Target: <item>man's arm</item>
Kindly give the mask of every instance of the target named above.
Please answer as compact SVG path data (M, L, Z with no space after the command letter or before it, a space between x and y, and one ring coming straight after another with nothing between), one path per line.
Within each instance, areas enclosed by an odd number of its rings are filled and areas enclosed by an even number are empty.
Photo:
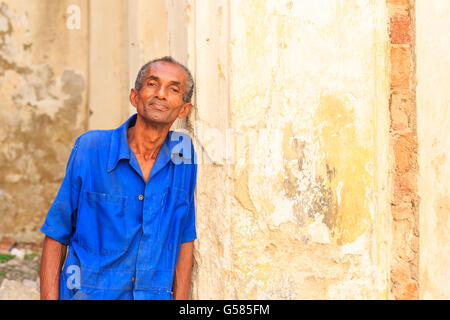
M193 260L193 241L183 243L180 247L179 255L176 267L174 280L173 287L174 296L174 300L187 300L189 293L191 279L191 275Z
M63 244L47 236L46 236L44 240L40 270L40 296L41 300L55 300L59 299L59 283L60 273L65 260L66 252L66 245Z

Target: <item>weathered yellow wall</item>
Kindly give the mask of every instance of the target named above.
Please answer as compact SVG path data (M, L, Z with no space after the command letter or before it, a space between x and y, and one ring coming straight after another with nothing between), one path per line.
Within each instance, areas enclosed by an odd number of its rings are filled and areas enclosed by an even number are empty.
M118 126L129 116L128 101L129 90L128 41L128 1L122 0L96 0L89 2L89 86L88 94L89 106L89 129L110 129Z
M199 185L197 189L198 240L196 244L196 263L193 297L202 299L217 298L260 299L387 298L387 281L389 236L388 151L387 146L388 118L386 6L383 2L365 1L218 1L205 7L197 5L197 87L196 134L204 151L200 157L204 162L199 170Z
M88 59L87 1L83 0L74 1L32 0L2 0L0 4L0 206L0 235L11 235L26 241L40 236L39 228L63 178L67 159L76 137L86 129L87 73ZM78 29L76 21L68 21L73 14L66 9L73 4L78 5L80 22Z
M450 299L450 169L450 159L448 153L450 149L450 128L448 122L450 118L450 84L448 80L450 72L450 39L447 35L450 31L450 2L446 1L434 0L430 1L416 1L416 42L417 64L417 111L420 175L419 179L420 211L420 297L424 299Z

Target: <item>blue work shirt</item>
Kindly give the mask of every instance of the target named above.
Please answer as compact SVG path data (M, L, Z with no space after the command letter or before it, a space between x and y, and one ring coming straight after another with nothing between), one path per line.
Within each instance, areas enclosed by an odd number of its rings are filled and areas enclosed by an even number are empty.
M40 230L50 237L68 246L68 254L60 276L60 299L173 299L172 286L175 269L181 244L196 239L194 195L197 169L195 152L189 135L179 132L169 131L156 159L146 184L134 152L130 149L127 138L127 129L136 123L136 113L117 129L88 131L77 139L69 158L63 182Z

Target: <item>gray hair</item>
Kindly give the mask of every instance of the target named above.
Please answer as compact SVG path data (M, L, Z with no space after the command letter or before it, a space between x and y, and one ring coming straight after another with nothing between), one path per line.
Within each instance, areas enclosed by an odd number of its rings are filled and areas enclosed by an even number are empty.
M166 56L164 57L155 59L148 62L142 66L138 73L135 83L135 90L138 91L142 88L142 84L143 78L149 66L154 63L162 61L168 62L177 65L183 69L187 74L187 79L185 91L183 98L184 103L191 102L191 100L193 93L194 86L194 82L193 78L189 69L182 64L178 62L170 56Z

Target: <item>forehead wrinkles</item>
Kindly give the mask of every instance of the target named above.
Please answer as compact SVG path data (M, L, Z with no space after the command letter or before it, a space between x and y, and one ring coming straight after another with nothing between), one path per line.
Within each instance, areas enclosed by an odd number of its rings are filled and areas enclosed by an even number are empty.
M159 61L151 64L148 68L145 77L144 75L144 80L148 80L151 77L155 77L166 82L178 82L185 88L187 80L187 75L185 71L180 67L178 65L166 62Z

